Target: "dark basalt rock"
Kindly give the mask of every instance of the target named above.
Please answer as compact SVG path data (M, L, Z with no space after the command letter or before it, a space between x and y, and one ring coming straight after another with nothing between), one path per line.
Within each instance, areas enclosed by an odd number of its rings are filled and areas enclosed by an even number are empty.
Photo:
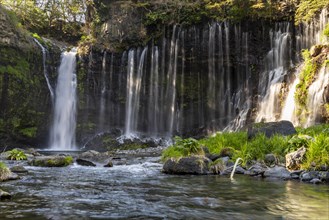
M89 166L96 167L96 163L95 165L93 162L83 159L77 158L79 159L76 159L77 164L83 166Z
M113 163L114 162L110 161L105 165L103 166L105 167L113 167Z
M163 167L163 172L169 174L208 174L209 170L208 165L210 161L209 159L203 156L193 156L191 157L185 157L177 160L173 159L170 159L166 161Z
M286 179L291 179L291 175L289 171L284 167L277 166L272 168L267 169L264 173L264 177L275 178L283 179L288 180Z
M252 139L253 138L259 134L262 133L267 137L269 138L277 134L281 135L286 136L292 135L297 133L296 129L290 121L281 121L277 122L261 123L256 123L252 125L252 126L248 128L248 139Z
M11 194L0 189L0 200L6 200L11 199L12 195L11 197Z
M20 165L16 166L15 166L10 169L12 172L17 173L28 173L28 169L27 171L23 166L18 166Z

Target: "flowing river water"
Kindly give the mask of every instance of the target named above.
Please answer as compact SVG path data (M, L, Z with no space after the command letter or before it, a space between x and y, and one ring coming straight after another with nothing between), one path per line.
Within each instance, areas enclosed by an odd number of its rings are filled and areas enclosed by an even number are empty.
M218 175L200 176L188 175L184 176L168 175L161 173L162 166L158 161L159 157L145 160L140 158L130 165L118 165L111 168L95 167L85 167L74 165L64 168L50 168L26 167L29 173L22 176L22 180L1 183L1 188L14 194L12 200L0 201L0 219L78 219L137 219L328 219L329 213L329 185L314 185L291 181L269 180L236 175L232 182L228 177Z

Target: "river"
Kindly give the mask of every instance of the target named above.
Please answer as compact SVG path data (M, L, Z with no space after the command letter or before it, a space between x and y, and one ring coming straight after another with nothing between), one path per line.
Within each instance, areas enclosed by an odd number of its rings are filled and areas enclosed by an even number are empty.
M168 175L161 173L162 166L156 158L135 160L135 164L125 165L117 165L112 168L94 167L85 167L74 165L64 168L43 168L27 166L28 174L23 175L21 180L1 183L0 188L13 194L12 200L0 201L0 219L120 219L328 219L329 213L329 185L313 185L292 181L268 180L236 175L232 182L228 177L218 175L200 176L188 175L184 176Z

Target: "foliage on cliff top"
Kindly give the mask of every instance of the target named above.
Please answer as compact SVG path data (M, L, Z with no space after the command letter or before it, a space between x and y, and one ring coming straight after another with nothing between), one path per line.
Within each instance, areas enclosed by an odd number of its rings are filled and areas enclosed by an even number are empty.
M306 158L302 165L304 169L316 170L321 168L322 165L329 166L329 124L323 124L304 129L298 129L298 134L294 136L288 137L277 135L268 138L261 134L257 136L252 140L248 140L246 132L227 133L227 132L217 134L213 136L197 141L194 145L203 146L207 147L212 154L220 154L225 149L231 149L232 159L242 158L245 164L255 160L264 160L265 155L271 153L275 154L279 158L283 158L286 154L296 150L300 147L303 146L307 148ZM189 142L188 139L182 139L163 151L162 158L164 160L171 158L178 158L188 156L182 149L183 147L182 143Z
M82 33L82 29L85 18L86 5L91 1L90 0L84 1L77 0L65 1L39 0L38 1L32 0L0 0L0 4L10 11L14 12L23 26L28 30L32 32L36 32L42 35L53 37L60 40L73 41L79 40Z
M329 0L301 0L297 8L296 13L295 20L296 24L298 24L302 22L308 22L312 20L316 15L320 13L321 10L325 7L329 7Z
M246 18L256 19L260 18L273 19L277 19L285 17L289 17L292 15L296 5L294 1L282 1L274 0L270 1L252 0L225 0L221 1L213 0L199 0L195 1L187 0L182 1L180 0L168 0L164 3L162 2L142 3L144 4L138 3L135 6L144 8L148 11L146 14L146 24L150 25L155 24L162 24L166 25L175 23L188 24L193 24L198 23L205 19L209 19L209 18L221 21L225 20L240 21Z

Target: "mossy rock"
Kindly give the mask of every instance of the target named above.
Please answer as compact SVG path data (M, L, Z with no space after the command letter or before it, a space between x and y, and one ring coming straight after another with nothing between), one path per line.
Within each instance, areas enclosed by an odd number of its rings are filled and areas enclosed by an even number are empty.
M72 156L44 156L46 157L42 157L36 158L34 159L29 162L29 165L33 166L46 167L65 167L70 165L73 163L73 159Z

